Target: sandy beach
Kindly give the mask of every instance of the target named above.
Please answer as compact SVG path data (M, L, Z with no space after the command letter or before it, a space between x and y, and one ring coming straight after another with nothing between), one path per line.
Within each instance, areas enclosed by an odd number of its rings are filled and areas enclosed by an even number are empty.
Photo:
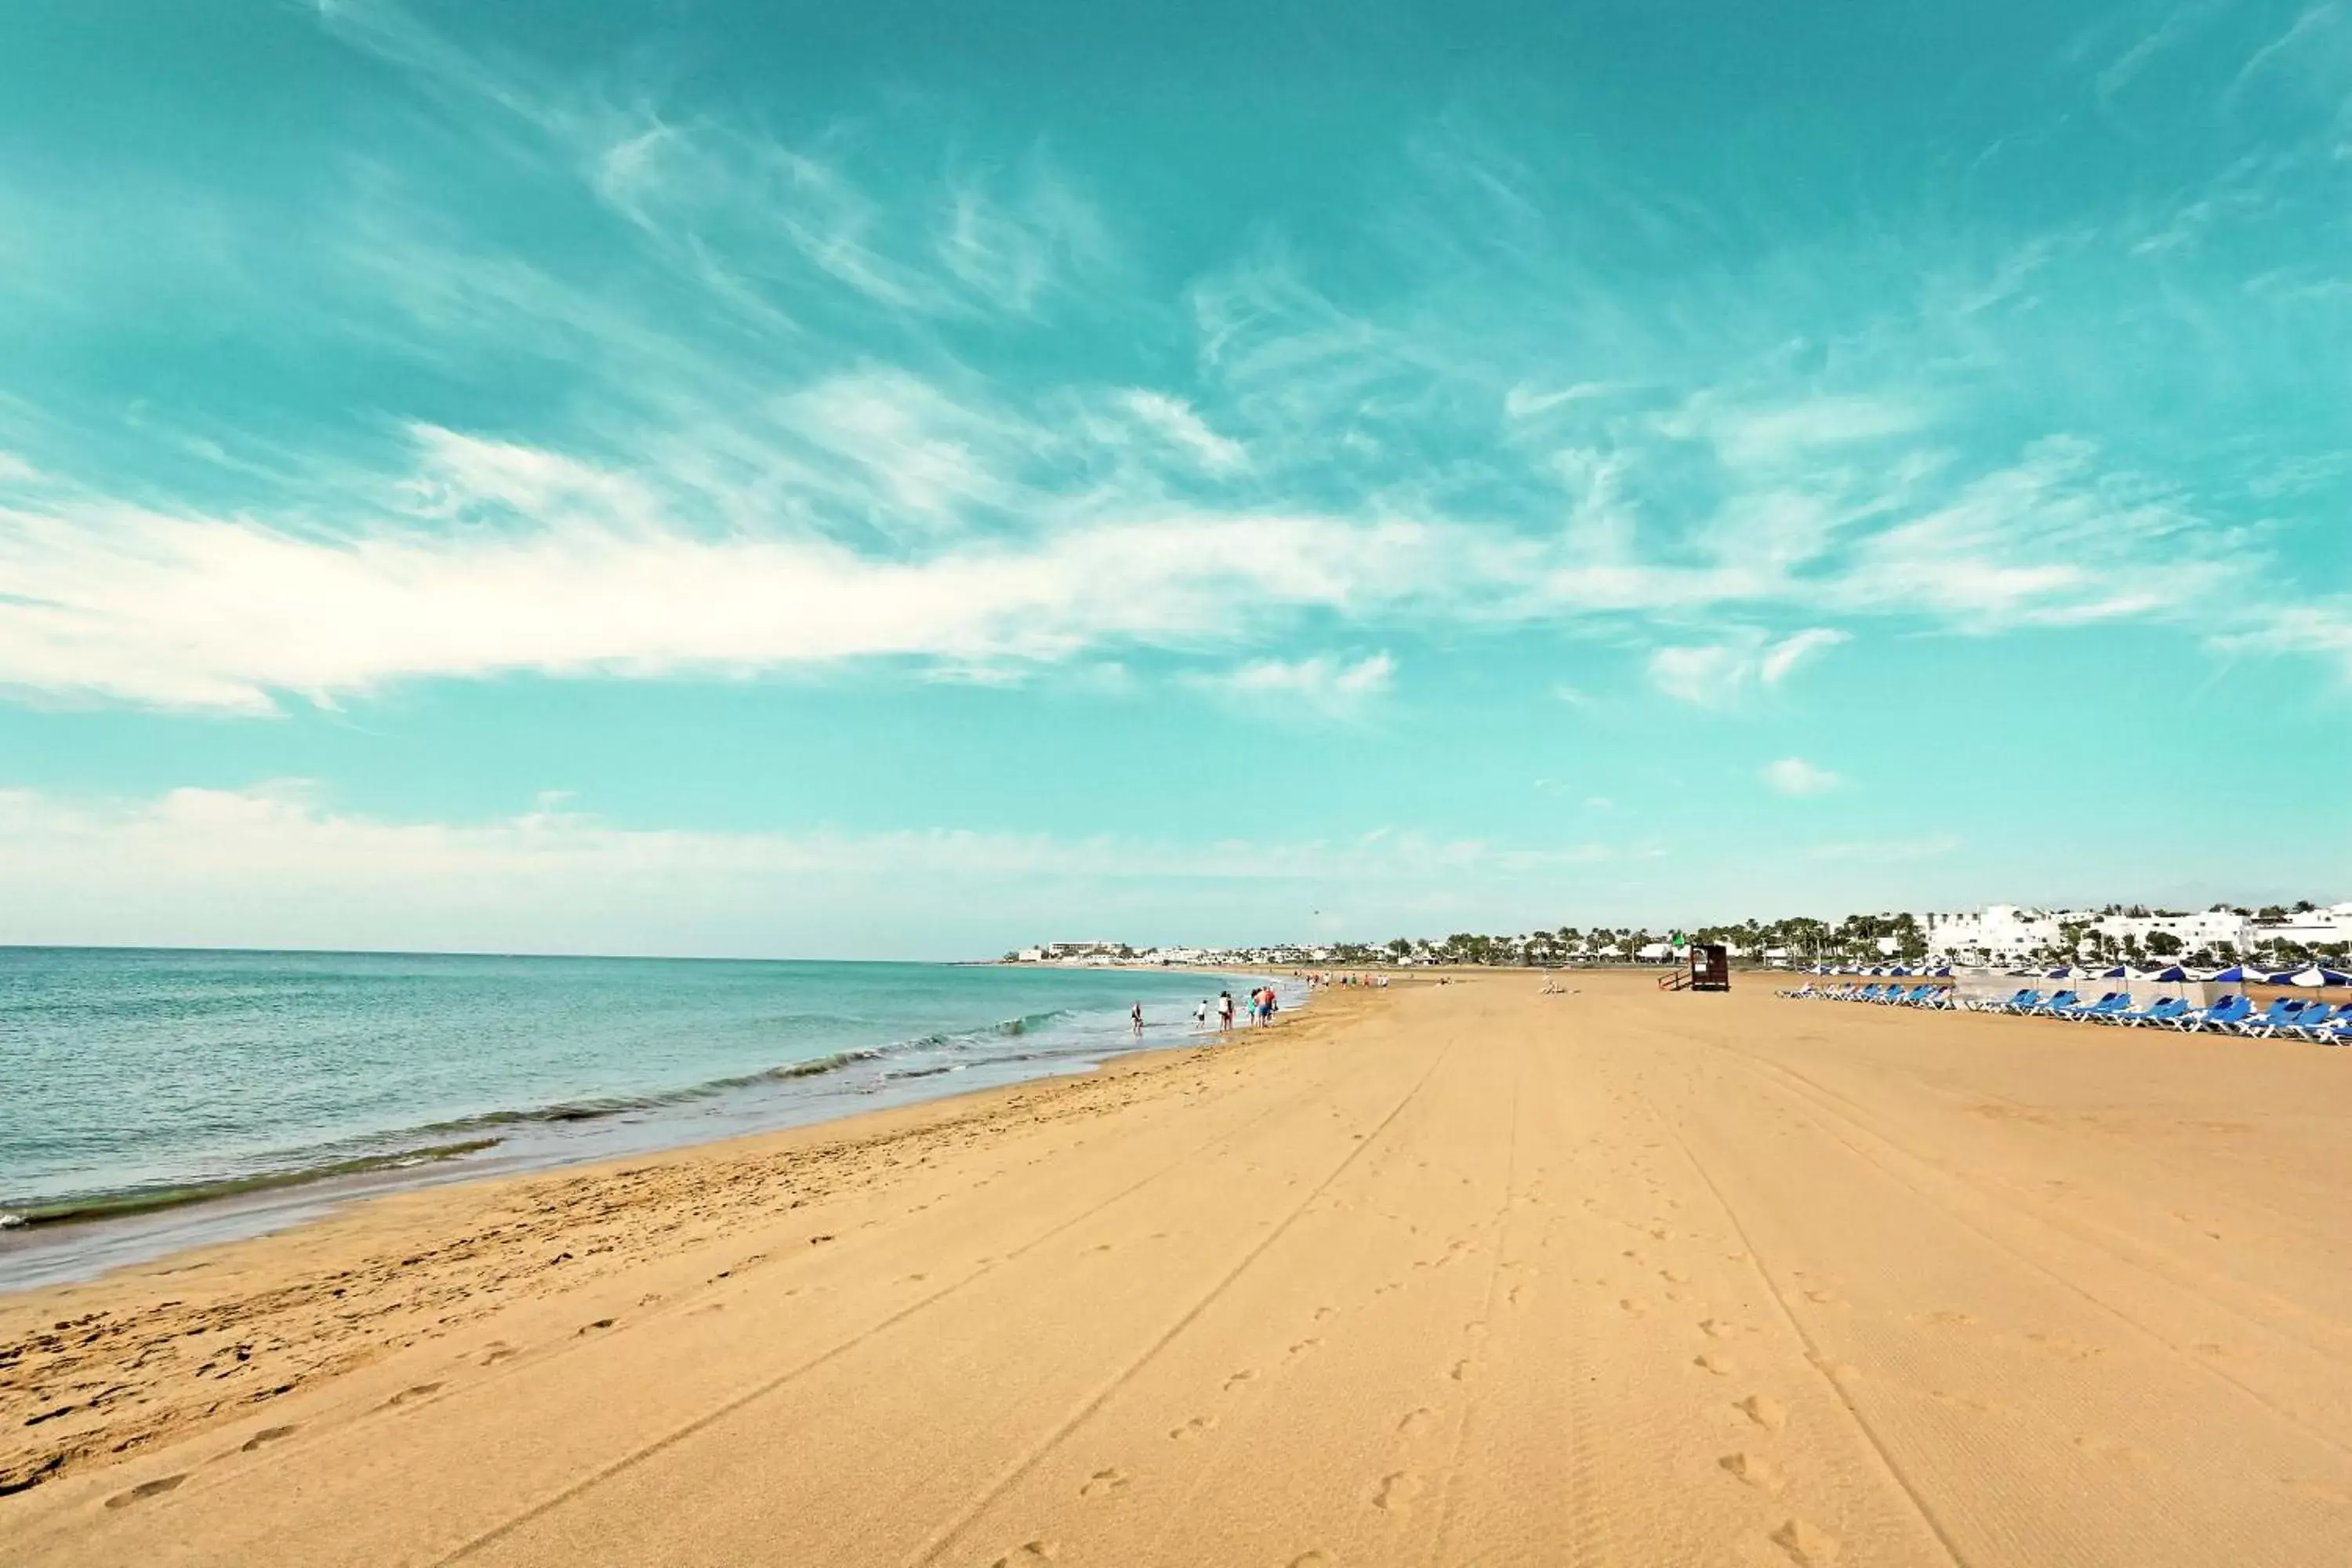
M2352 1059L2315 1047L1783 1001L1750 976L1728 997L1657 994L1646 976L1571 975L1565 996L1513 973L1324 996L1297 1023L1210 1051L1171 1051L1066 1079L629 1163L394 1195L291 1231L0 1302L1 1563L1036 1564L1681 1563L2308 1564L2347 1561L2352 1504Z

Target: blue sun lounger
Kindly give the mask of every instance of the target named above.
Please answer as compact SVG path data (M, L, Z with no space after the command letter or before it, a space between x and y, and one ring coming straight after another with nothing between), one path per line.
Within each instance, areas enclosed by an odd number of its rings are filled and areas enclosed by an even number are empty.
M2055 1015L2074 1020L2109 1020L2128 1010L2132 1000L2127 993L2106 993L2095 1003L2086 1004L2079 1003Z
M2076 1005L2080 999L2076 992L2070 989L2058 992L2046 1001L2023 1009L2026 1014L2054 1016Z
M2324 1044L2346 1026L2346 1010L2327 1004L2315 1002L2306 1004L2294 1024L2282 1026L2279 1032Z
M2276 997L2263 1013L2242 1020L2231 1026L2237 1033L2249 1037L2268 1037L2297 1022L2304 1005L2300 1000Z
M2019 991L2007 999L1991 1004L1985 1010L2021 1014L2041 1003L2041 992L2036 988L2025 988Z
M2135 1027L2148 1024L2160 1025L2169 1024L2190 1010L2189 1004L2183 998L2162 998L2144 1009L2119 1014L2108 1021L2120 1025Z
M2252 1005L2242 994L2233 994L2201 1009L2193 1009L2171 1021L2170 1027L2185 1031L2226 1030L2251 1015Z

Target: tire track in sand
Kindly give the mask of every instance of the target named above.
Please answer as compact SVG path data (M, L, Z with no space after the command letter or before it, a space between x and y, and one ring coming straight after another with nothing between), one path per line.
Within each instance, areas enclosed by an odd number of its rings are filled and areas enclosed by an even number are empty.
M632 1450L495 1525L475 1534L434 1561L434 1568L445 1568L474 1555L609 1480L657 1456L728 1416L832 1362L1091 1219L1214 1149L1311 1096L1307 1089L1222 1131L1092 1205L1036 1235L1029 1241L887 1315L857 1332Z
M1019 1483L1226 1292L1234 1282L1286 1234L1302 1214L1379 1142L1403 1111L1422 1092L1453 1052L1454 1042L1449 1039L1422 1075L1368 1133L1353 1142L1340 1161L1284 1215L1283 1218L1139 1354L1054 1428L905 1561L912 1568L932 1563L959 1542L992 1504Z

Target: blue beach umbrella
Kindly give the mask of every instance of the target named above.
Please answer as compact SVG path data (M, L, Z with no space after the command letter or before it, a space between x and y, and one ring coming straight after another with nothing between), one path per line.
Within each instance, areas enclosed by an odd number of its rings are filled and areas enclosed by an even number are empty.
M2123 965L2117 965L2102 972L2099 977L2107 979L2126 978L2129 973L2127 967Z
M2176 983L2184 982L2189 979L2189 972L2176 963L2152 974L2149 978L2158 983Z
M2341 986L2352 985L2352 976L2315 964L2283 977L2284 983L2304 987Z

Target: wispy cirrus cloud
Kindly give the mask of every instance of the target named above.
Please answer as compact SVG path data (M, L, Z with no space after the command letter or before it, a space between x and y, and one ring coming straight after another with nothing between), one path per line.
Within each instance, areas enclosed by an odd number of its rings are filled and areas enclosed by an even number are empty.
M1780 687L1801 665L1821 651L1849 640L1849 634L1833 628L1813 627L1775 640L1752 628L1735 640L1696 646L1667 646L1653 652L1648 668L1654 683L1668 696L1698 707L1729 707L1759 689Z
M1391 656L1383 650L1351 661L1328 653L1297 659L1266 659L1249 662L1220 673L1191 677L1194 684L1229 698L1240 705L1278 719L1293 715L1300 707L1327 715L1351 716L1391 689L1397 665Z
M2079 230L1952 234L1909 212L1854 245L1496 137L1455 113L1409 129L1356 249L1339 258L1268 226L1176 280L1125 270L1118 212L1029 142L978 156L936 125L842 122L782 131L615 72L565 75L438 31L388 0L324 0L328 31L406 75L436 108L428 133L608 239L593 268L445 196L472 171L463 156L385 173L301 251L303 311L341 354L368 351L429 383L400 406L321 430L179 431L151 411L145 440L200 457L201 487L137 474L120 437L97 453L0 437L26 456L0 478L0 683L45 693L267 713L290 693L333 701L409 679L748 672L884 658L964 674L1153 648L1270 669L1318 669L1315 638L1375 647L1397 632L1514 627L1648 647L1652 682L1683 701L1722 706L1778 687L1871 625L1971 637L2030 626L2161 626L2245 651L2329 653L2326 633L2265 609L2285 509L2321 510L2344 485L2334 422L2280 417L2231 437L2215 467L2175 459L2201 421L2142 416L2101 338L2128 327L2184 405L2243 395L2213 376L2218 343L2297 365L2309 268L2272 268L2272 294L2136 285L2119 265L2208 199L2271 188L2273 165L2246 159ZM2159 25L2112 91L2181 42ZM486 402L432 390L479 378L508 394ZM2315 48L2320 23L2269 36Z

